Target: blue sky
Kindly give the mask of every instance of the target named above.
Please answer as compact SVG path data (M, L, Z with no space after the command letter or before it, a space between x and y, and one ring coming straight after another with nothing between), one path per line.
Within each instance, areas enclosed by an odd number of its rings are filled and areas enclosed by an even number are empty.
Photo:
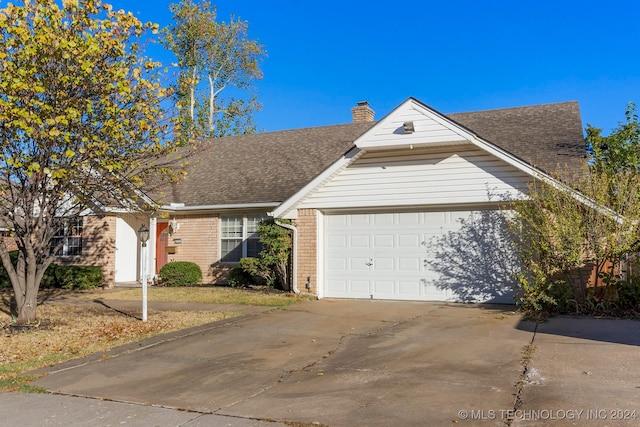
M249 22L250 35L264 44L268 55L263 63L264 79L256 84L263 110L256 115L259 129L268 131L351 122L351 107L361 100L368 100L378 120L411 95L443 113L449 113L576 100L580 103L584 127L589 123L609 131L624 119L625 106L630 101L640 102L640 38L637 27L640 20L640 1L546 0L531 1L479 0L438 1L426 0L384 1L378 0L221 0L216 2L219 19L227 20L231 13ZM114 0L109 2L116 7L134 12L143 21L151 20L164 26L170 23L169 0ZM172 54L160 57L161 50L153 50L153 57L170 62Z

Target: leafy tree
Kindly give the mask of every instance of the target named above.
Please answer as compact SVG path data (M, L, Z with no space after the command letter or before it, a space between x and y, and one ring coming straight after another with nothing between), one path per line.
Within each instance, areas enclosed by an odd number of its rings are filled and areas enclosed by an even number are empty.
M601 280L614 275L613 266L636 249L638 238L638 225L640 221L640 205L637 201L637 196L640 192L640 181L635 173L619 171L615 173L584 173L570 180L565 177L564 181L576 183L579 193L567 188L536 182L529 186L529 198L514 203L515 216L512 231L526 274L521 274L519 278L525 292L523 303L533 296L538 300L544 300L548 296L547 302L556 303L553 299L553 294L564 293L553 286L576 286L573 296L577 302L583 301L587 295L587 281L591 267L595 267L597 282L590 285L608 285L613 282ZM587 275L580 274L583 268L587 268ZM606 290L599 295L606 295Z
M211 137L254 132L253 112L260 108L253 90L254 81L262 78L262 73L259 67L264 55L264 49L258 42L249 38L247 22L231 17L229 22L217 22L216 10L208 0L203 0L197 3L191 0L183 0L179 3L170 4L170 9L173 14L174 24L163 30L165 46L176 55L180 72L177 83L176 97L183 110L183 117L186 128L190 129L195 137ZM221 97L223 91L231 92L226 98Z
M588 152L591 162L593 170L598 173L614 173L618 171L627 171L640 173L640 125L636 111L636 107L634 103L628 103L625 113L626 122L622 123L607 136L602 136L602 129L589 125L586 130L587 134Z
M67 1L61 9L54 0L24 0L22 5L9 5L0 12L0 225L10 230L18 248L18 261L13 265L4 242L0 242L0 257L12 284L17 306L17 322L24 323L36 320L37 293L44 273L63 244L68 226L90 211L99 212L105 205L138 210L145 205L139 189L178 178L181 167L166 157L174 150L177 131L162 104L168 93L160 85L159 64L141 55L140 38L148 31L155 31L158 25L142 23L130 13L112 11L110 6L95 0Z

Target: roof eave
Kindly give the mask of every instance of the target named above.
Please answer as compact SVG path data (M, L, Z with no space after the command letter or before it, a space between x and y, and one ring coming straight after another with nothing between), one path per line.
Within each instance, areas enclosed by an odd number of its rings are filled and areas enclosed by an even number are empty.
M178 204L164 205L159 208L159 211L165 213L192 213L196 212L200 213L209 212L239 211L246 210L253 210L266 209L271 210L281 205L281 202L258 202L254 203L223 204L205 205L188 205Z

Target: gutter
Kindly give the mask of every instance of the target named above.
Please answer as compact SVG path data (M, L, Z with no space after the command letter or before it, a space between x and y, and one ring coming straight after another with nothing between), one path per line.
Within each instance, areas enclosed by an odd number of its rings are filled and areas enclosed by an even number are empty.
M174 203L170 205L164 205L160 207L160 211L173 212L205 210L215 210L238 209L265 208L271 208L276 207L281 203L277 202L268 202L266 203L255 203L233 204L207 205L198 205L186 206L182 203Z
M292 257L292 270L291 287L295 294L300 294L300 291L297 286L297 260L298 256L297 251L297 239L298 235L297 228L290 224L286 224L279 221L278 219L274 218L274 223L286 229L291 230L293 234Z

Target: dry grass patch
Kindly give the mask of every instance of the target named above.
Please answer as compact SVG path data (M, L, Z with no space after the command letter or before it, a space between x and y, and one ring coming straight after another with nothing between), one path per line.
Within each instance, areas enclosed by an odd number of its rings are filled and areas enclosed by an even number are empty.
M154 287L148 287L148 301L165 302L185 302L219 304L230 304L281 307L288 306L309 298L309 297L286 293L263 290L249 290L224 287ZM99 291L83 294L82 298L90 299L119 300L141 300L142 292L140 288L104 292Z

